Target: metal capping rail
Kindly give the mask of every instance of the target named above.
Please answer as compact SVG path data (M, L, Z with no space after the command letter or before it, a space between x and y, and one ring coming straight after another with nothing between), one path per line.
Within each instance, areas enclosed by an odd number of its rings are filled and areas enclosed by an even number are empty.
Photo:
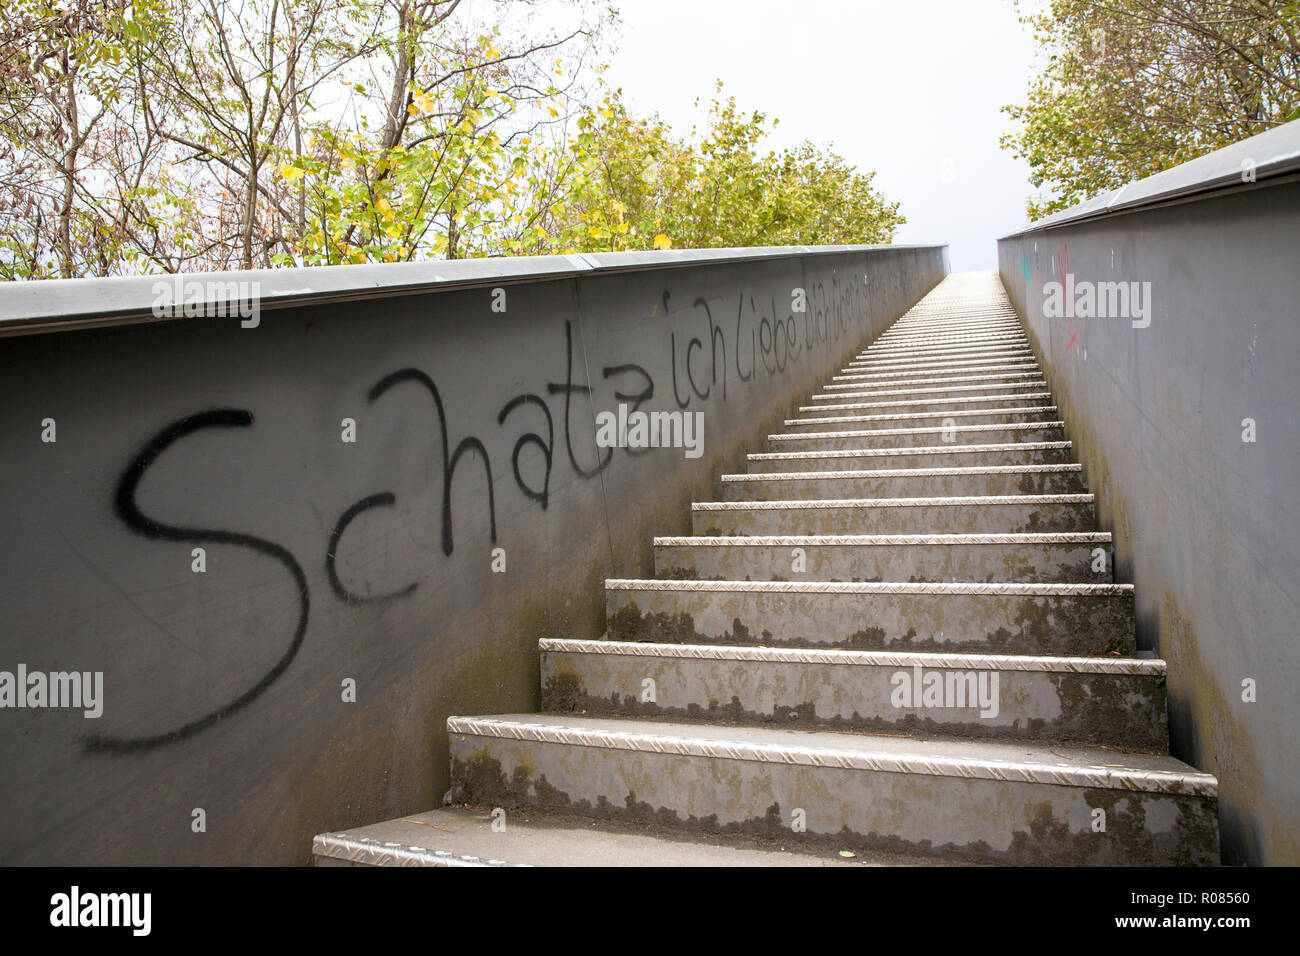
M487 718L449 717L447 731L452 734L681 756L694 756L822 768L920 774L939 776L1216 797L1218 780L1210 774L1087 766L1066 766L1031 760L994 760L964 757L901 755L882 752L754 743L732 740L599 730Z
M1163 676L1168 671L1164 659L968 654L949 654L922 652L865 651L841 649L784 648L753 646L685 644L565 639L539 639L539 651L547 652L655 658L886 667L923 667L952 669L1121 675L1126 676Z
M1133 595L1135 585L1124 583L1035 583L1013 582L910 582L728 581L663 579L605 579L606 590L739 593L812 594L903 594L1053 596Z
M846 254L932 251L943 258L947 245L897 244L885 245L769 246L765 247L624 252L409 262L44 280L0 283L0 336L146 322L179 321L179 317L154 315L155 287L160 282L205 283L204 294L195 304L229 306L239 299L228 294L232 285L255 283L260 311L310 304L322 304L623 273Z
M660 536L653 539L654 546L784 546L825 545L848 546L925 545L1051 544L1056 543L1111 543L1112 532L1013 532L988 534L978 533L912 534L892 535L761 535L729 536Z
M1129 183L1020 228L1001 238L1008 239L1061 226L1118 215L1144 208L1171 204L1231 189L1254 188L1268 180L1277 180L1300 171L1300 121L1292 121L1154 175ZM1255 182L1246 182L1242 174L1248 163Z

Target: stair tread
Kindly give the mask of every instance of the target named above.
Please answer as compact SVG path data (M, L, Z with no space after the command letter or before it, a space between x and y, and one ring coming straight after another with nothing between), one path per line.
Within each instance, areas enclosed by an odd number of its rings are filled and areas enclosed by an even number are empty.
M447 718L448 733L494 737L578 746L755 761L940 776L1004 780L1094 788L1183 794L1214 797L1217 793L1217 779L1166 754L1124 752L1114 748L1076 744L923 738L853 732L704 724L552 714L507 714Z
M937 594L968 595L997 594L1031 596L1058 596L1132 593L1134 585L1124 583L1041 583L1019 582L840 582L818 581L741 581L650 579L605 579L605 588L619 590L730 592L896 594Z
M692 502L692 511L713 511L774 510L808 508L822 508L919 507L953 505L990 506L997 505L1091 503L1095 498L1091 493L1074 494L956 496L828 499L811 498L761 501L726 501Z
M848 422L862 422L946 417L957 418L977 417L981 415L1023 415L1033 413L1055 412L1059 409L1054 405L1039 405L1037 406L997 407L954 410L942 410L875 415L845 415L787 419L782 423L787 426L807 425Z
M875 429L796 433L776 433L768 436L768 441L793 441L827 439L836 439L914 434L919 435L928 434L1011 431L1031 431L1063 428L1065 424L1062 420L1038 420L1024 423L1004 423L984 425L963 424L951 426L932 426L909 428Z
M946 533L926 534L768 535L657 536L652 540L655 545L682 546L686 545L717 546L847 545L858 546L889 545L955 545L1071 543L1111 543L1112 532L1009 532L1005 533Z
M312 843L318 861L380 866L568 866L783 867L877 865L967 865L965 861L939 860L900 854L860 852L849 860L832 850L791 851L766 841L751 839L720 843L661 828L653 831L643 825L630 828L562 815L515 809L508 814L505 831L493 831L491 809L447 808L421 812L350 830L319 834Z
M858 666L930 667L950 669L1038 671L1056 673L1081 673L1135 675L1163 675L1167 673L1165 660L1158 658L1120 657L1095 657L879 651L866 651L839 649L790 648L738 645L688 644L552 638L539 640L539 650L597 654L759 662L825 663Z
M1070 473L1083 471L1080 463L1045 463L1047 464L958 466L938 468L909 468L830 471L722 474L718 479L722 482L756 482L913 477L923 477L1034 473Z
M747 460L806 460L845 457L879 457L902 456L913 454L941 454L991 452L1011 450L1032 450L1067 449L1072 447L1072 443L1067 440L1044 442L1014 442L987 444L924 446L906 446L883 448L863 448L832 450L818 450L783 452L747 453Z

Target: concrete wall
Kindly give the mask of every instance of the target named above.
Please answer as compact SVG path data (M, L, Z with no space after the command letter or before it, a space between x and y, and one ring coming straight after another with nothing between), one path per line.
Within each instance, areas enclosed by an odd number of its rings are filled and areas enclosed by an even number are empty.
M1122 215L1080 222L1063 215L1053 229L1038 228L999 242L999 268L1004 284L1024 318L1098 505L1102 528L1115 532L1116 580L1135 583L1139 645L1168 659L1171 732L1175 755L1220 777L1223 856L1225 863L1300 863L1300 766L1294 741L1300 713L1300 505L1300 429L1300 268L1300 185L1293 181L1144 208ZM1045 287L1067 271L1076 281L1150 283L1151 325L1137 329L1129 318L1047 317ZM1258 701L1243 702L1243 680L1256 681ZM1256 441L1243 441L1245 418L1255 421ZM1218 164L1235 171L1235 157Z
M457 266L458 282L407 283L422 267L281 272L256 329L219 317L138 323L143 285L106 280L7 287L0 353L0 609L0 670L104 672L104 713L96 720L69 709L0 709L0 863L304 863L314 835L436 806L448 785L446 715L536 710L539 703L537 639L602 634L605 577L650 575L652 534L688 532L688 501L717 494L710 486L815 386L939 281L947 267L943 248L855 248L693 257L689 254L584 258L574 269L515 262L506 281L491 276L501 265ZM703 456L689 460L681 449L599 450L593 440L593 415L625 401L645 409L704 412ZM792 289L807 290L807 312L792 312ZM120 324L96 327L95 301ZM206 549L206 572L193 571L193 548ZM492 311L496 285L506 292L506 312ZM192 832L194 809L206 813L206 833ZM493 572L493 548L504 549L506 572ZM355 680L356 703L342 701L344 680ZM356 420L356 442L342 441L346 418ZM312 283L332 289L328 303L314 300ZM34 320L65 330L27 335Z

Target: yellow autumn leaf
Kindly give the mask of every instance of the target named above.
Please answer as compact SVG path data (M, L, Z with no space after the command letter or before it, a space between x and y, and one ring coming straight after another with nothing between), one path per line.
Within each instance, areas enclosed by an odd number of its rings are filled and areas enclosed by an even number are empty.
M304 176L304 170L291 164L283 164L278 167L278 171L282 179L291 182L301 178Z
M672 241L668 236L661 233L655 236L652 244L654 249L670 249L672 245Z
M558 110L553 107L549 107L550 114L553 118L559 116Z
M430 113L434 111L435 107L435 102L427 93L420 91L414 91L412 94L412 100L415 106L423 113Z
M376 202L375 207L381 214L385 220L392 220L394 216L392 208L387 199L382 197Z

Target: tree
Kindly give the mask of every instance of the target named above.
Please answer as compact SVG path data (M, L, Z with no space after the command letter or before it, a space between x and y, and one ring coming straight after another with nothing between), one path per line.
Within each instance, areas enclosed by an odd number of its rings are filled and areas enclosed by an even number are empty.
M1003 107L1021 126L1001 139L1002 146L1030 164L1032 185L1048 192L1027 202L1029 217L1038 218L1125 183L1158 172L1300 116L1300 4L1292 0L1055 0L1020 19L1032 28L1048 65L1031 83L1026 104Z
M741 113L734 99L715 97L709 105L705 132L680 139L659 119L631 116L615 92L608 92L601 106L579 120L573 148L581 157L568 199L542 212L538 236L523 236L519 248L531 251L602 251L675 247L707 248L789 244L871 243L889 241L904 220L896 203L890 203L872 188L873 173L861 173L832 151L807 142L782 152L762 151L761 144L777 124L759 112Z
M888 241L903 218L872 186L873 174L860 172L831 150L809 144L777 152L762 146L777 123L715 95L703 131L677 136L657 117L635 117L601 78L604 37L615 16L600 0L169 0L7 0L13 16L0 27L0 248L0 275L9 278L185 271L604 250Z
M159 13L150 0L74 0L61 4L46 0L7 0L0 35L0 278L103 274L121 258L121 207L102 186L115 178L139 176L151 148L147 140L136 143L128 119L124 121L121 106L133 87L132 54Z
M302 258L307 262L403 261L421 257L499 254L526 181L540 177L540 142L580 111L608 10L586 1L564 4L572 15L564 27L539 26L527 16L514 23L451 18L461 6L460 0L430 0L392 6L393 24L385 29L371 83L356 82L354 91L371 97L371 109L359 110L349 129L322 122L312 126L312 151L281 166L282 176L303 180L310 202L314 227L303 237ZM530 10L537 3L514 3L501 8ZM564 189L556 179L547 185L556 194ZM563 165L552 172L559 178L571 168Z

